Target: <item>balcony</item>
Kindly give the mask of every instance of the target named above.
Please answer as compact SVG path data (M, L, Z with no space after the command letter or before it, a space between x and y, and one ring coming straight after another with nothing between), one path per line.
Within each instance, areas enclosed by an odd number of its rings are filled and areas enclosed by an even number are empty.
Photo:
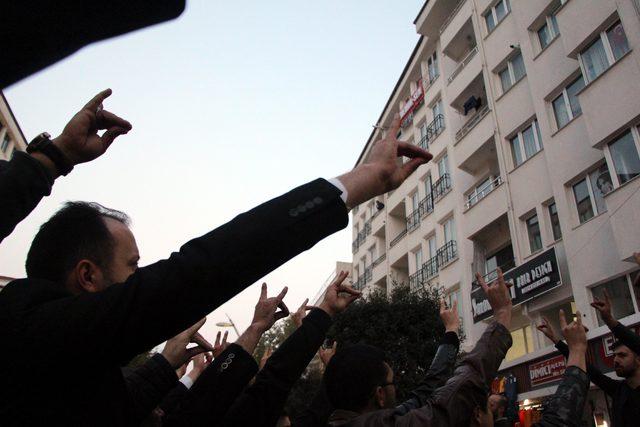
M455 136L456 144L474 129L476 125L482 121L482 120L490 111L489 107L486 105L478 111L457 131Z
M471 204L467 201L468 206L464 212L465 218L465 237L471 238L484 230L490 225L507 213L507 209L508 203L506 185L496 185L489 191L484 191L481 197L478 198Z
M420 213L419 209L415 209L410 215L406 217L407 231L409 233L419 228L420 224Z
M449 264L458 259L457 244L455 240L450 240L444 245L438 249L436 255L438 268L441 269L445 267Z
M468 210L486 197L499 187L503 183L501 175L499 176L482 187L476 189L471 193L467 197L467 201L465 204L465 210Z
M377 259L372 262L372 267L374 268L382 263L386 258L386 253L383 253L382 255L377 258Z
M485 114L467 134L460 143L456 143L454 148L457 167L472 175L477 175L488 165L497 165L497 155L494 134L494 121L490 114Z
M376 283L382 280L386 276L387 272L386 264L384 262L387 258L386 252L373 261L371 265L372 271L372 282Z
M432 186L432 190L433 200L435 204L448 193L451 189L451 183L450 174L446 173L436 181Z
M478 52L478 47L476 46L470 50L462 60L457 65L454 69L449 76L447 80L447 84L450 85L453 81L462 71L467 65L471 62Z
M429 193L419 204L418 209L420 213L421 218L424 218L434 211L434 204L433 193Z
M390 248L394 246L398 243L406 236L408 232L407 228L404 228L395 238L390 241Z
M445 122L443 114L438 114L434 119L427 127L425 135L422 136L418 145L424 150L428 150L430 142L434 140L442 133L445 128Z
M363 230L360 231L352 243L352 253L356 253L359 248L365 241L367 236L371 234L372 229L371 224L373 218L372 218L365 222Z
M432 38L436 38L439 34L439 30L442 24L452 13L458 6L458 4L451 0L427 0L418 15L414 21L417 33Z
M439 270L438 266L437 257L433 257L426 262L413 274L409 278L409 285L411 290L414 291L422 289L423 285L437 275Z
M366 268L365 267L365 272L354 282L353 287L354 289L359 290L363 290L367 283L369 283L372 279L372 267L370 266Z

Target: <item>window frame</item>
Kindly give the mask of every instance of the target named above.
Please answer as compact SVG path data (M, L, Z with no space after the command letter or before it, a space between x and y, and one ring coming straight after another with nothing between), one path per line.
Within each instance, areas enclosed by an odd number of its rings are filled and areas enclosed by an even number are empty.
M445 245L450 242L452 241L456 241L456 232L455 221L453 216L452 216L448 218L442 223L444 240L445 240ZM450 227L449 233L450 235L448 240L447 238L447 227Z
M499 0L494 4L482 15L484 19L485 24L485 28L487 31L487 35L492 33L505 18L511 13L512 9L511 10L510 0ZM498 19L497 10L497 5L501 2L505 8L506 6L506 11L502 18L503 19ZM487 23L486 17L491 13L494 23L493 28L490 29Z
M574 115L567 89L576 83L581 79L583 80L583 89L586 84L584 81L584 77L581 73L578 77L563 87L562 92L557 96L551 100L551 104L554 115L554 120L556 125L556 129L559 130L563 128L576 118L582 115L582 107L579 102L579 99L576 98L580 107L580 114ZM558 117L556 113L555 104L554 106L555 101L562 97L563 99L564 105L567 112L568 120L566 123L561 126L558 121Z
M536 117L526 126L521 129L516 135L508 139L512 153L512 160L514 163L514 169L525 163L528 160L533 157L538 153L543 150L544 147L541 140L541 134L538 121ZM533 129L534 142L536 147L536 151L530 157L526 157L526 151L524 146L524 142L523 135L524 131L530 128L531 126ZM519 164L515 162L514 147L514 140L518 140L518 149L522 160Z
M551 231L551 235L554 240L552 241L556 242L562 239L563 235L558 210L557 204L554 199L546 205L546 209L549 220L549 223ZM559 232L559 236L556 236L554 225L553 215L552 210L552 206L555 207L555 216L557 219L557 225Z
M630 314L623 317L622 318L635 315L640 313L640 304L637 300L635 290L633 284L633 278L631 277L633 273L640 274L636 271L624 274L623 275L615 276L600 283L593 286L588 287L589 293L590 298L592 303L594 297L593 290L603 285L610 283L619 278L624 277L632 304L634 312ZM600 318L598 314L597 310L594 309L595 315L595 319L598 326L604 326L604 323L600 324Z
M524 218L523 218L525 225L527 233L527 237L529 244L529 253L534 254L540 251L544 248L544 244L542 236L542 231L539 217L537 211L533 211L533 212ZM530 221L534 219L535 218L537 226L538 232L538 236L540 243L539 247L534 249L534 242L532 239L532 234L530 228Z
M426 64L427 77L429 82L430 83L434 82L440 75L439 66L439 59L437 55L437 51L435 51L430 55L428 56L425 62ZM434 73L432 76L431 70L434 69Z
M619 24L622 26L628 46L628 38L626 35L626 30L620 19L617 19L614 23L606 27L603 31L599 32L597 37L596 37L584 48L578 53L578 60L585 84L585 86L597 79L632 50L630 46L628 51L616 60L611 47L607 32ZM599 74L591 79L588 79L588 76L586 72L586 68L583 61L583 53L594 45L599 40L602 42L608 64L606 68Z
M609 164L606 162L600 162L595 166L591 168L584 173L580 175L579 179L575 180L570 184L573 202L573 203L579 224L583 224L604 213L608 210L600 211L597 205L594 192L592 186L590 174L598 170L601 166L606 165L613 183L613 177L611 177L611 173L609 168ZM586 182L593 215L592 217L581 222L579 216L577 202L574 187L582 181L585 180Z
M614 164L610 149L610 145L615 142L622 138L626 133L625 131L619 135L613 140L607 143L604 148L605 159L611 178L614 188L614 190L625 184L630 181L637 177L632 178L624 183L622 185L619 180L617 171ZM629 130L631 133L633 141L639 157L640 157L640 130L637 125L636 126L632 126ZM613 170L615 174L611 175L611 170Z
M545 21L543 25L539 26L536 31L536 35L538 40L538 46L541 52L547 48L555 39L561 35L558 27L557 26L557 19L554 24L555 15L557 11L557 9L550 14L545 17ZM547 44L543 47L540 37L540 30L546 26L550 36Z
M500 86L502 90L502 94L506 93L525 77L527 76L527 72L526 67L524 64L524 59L522 56L522 51L518 49L518 52L510 57L507 61L506 67L503 67L496 72L500 81ZM523 64L524 74L520 78L516 80L513 64L515 58L521 57ZM501 75L504 71L508 71L508 73L510 84L506 89L503 85L503 81Z

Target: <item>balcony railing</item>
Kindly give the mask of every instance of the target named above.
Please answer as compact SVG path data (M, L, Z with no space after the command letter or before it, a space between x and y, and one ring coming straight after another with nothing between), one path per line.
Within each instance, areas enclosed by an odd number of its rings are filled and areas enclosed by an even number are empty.
M365 275L364 273L365 280L365 284L371 281L372 279L372 266L368 266L370 267L365 268Z
M428 150L429 145L430 141L434 140L438 135L440 135L445 128L445 122L443 114L438 114L428 126L425 133L421 138L419 145L422 149Z
M457 245L456 240L449 240L446 244L439 248L436 254L438 261L438 267L441 268L454 260L458 258Z
M455 136L456 142L460 141L463 138L487 115L489 111L489 107L486 105L482 108L463 125L462 128L457 131Z
M361 290L364 288L365 282L365 275L361 275L353 284L353 288L357 290Z
M371 266L374 267L375 267L383 262L386 258L386 253L385 253L380 256L374 261L372 262Z
M431 192L419 203L418 207L420 214L421 218L423 218L430 214L434 210L434 206L433 193Z
M457 14L464 4L466 0L461 0L456 7L449 15L441 26L439 30L439 34L442 34L446 28Z
M438 201L451 190L451 181L449 173L444 173L432 186L432 191L434 203Z
M468 210L500 186L503 182L502 177L498 175L495 179L481 187L474 190L474 192L468 195L466 204L465 205L465 210Z
M420 226L420 213L419 208L413 211L410 215L406 217L407 231L410 232L416 229Z
M437 80L440 75L439 71L436 69L434 73L427 76L422 79L423 88L426 95L426 93L427 89L432 86L435 81Z
M399 242L407 235L408 231L405 227L393 240L390 241L390 247L392 247L396 245Z
M449 85L456 77L468 64L478 52L478 48L476 45L473 49L472 48L463 59L456 67L448 78L447 81Z
M438 274L438 265L437 256L430 258L427 262L423 263L421 267L413 274L409 278L409 285L411 290L413 291L420 288L426 282Z
M371 233L372 229L371 224L373 217L365 222L363 230L360 231L352 243L352 252L355 253L358 249L365 241L367 236Z

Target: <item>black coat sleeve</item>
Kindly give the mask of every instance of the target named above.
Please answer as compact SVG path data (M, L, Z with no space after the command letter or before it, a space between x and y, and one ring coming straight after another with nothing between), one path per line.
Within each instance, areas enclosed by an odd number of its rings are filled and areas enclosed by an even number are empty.
M185 402L192 398L191 392L182 382L178 381L176 385L166 395L162 400L158 406L165 414L171 414L175 412Z
M139 29L175 18L181 14L185 7L185 0L158 0L151 2L140 0L112 0L108 2L88 2L81 0L68 0L61 2L45 0L3 2L3 12L0 16L0 38L7 44L3 50L3 66L0 72L0 88L3 88L62 59L88 44Z
M303 320L302 325L287 338L270 357L264 367L258 374L255 381L237 400L228 412L222 425L227 426L273 426L281 414L291 389L324 341L327 332L332 322L330 316L320 309L313 309Z
M613 379L602 373L600 369L591 364L587 363L587 372L590 380L610 396L614 396L618 386L618 381ZM558 341L555 346L565 358L568 358L570 353L568 345L563 341Z
M0 200L2 204L0 211L0 241L10 235L18 223L24 219L37 205L42 198L49 195L53 184L53 180L42 165L28 154L16 151L11 161L0 161Z
M172 411L165 416L164 427L187 426L192 427L217 425L246 386L254 376L258 370L257 364L251 355L246 352L242 347L234 343L230 346L206 368L191 388L183 401L176 405Z
M161 354L156 354L144 364L134 369L123 369L123 375L132 406L137 422L142 422L162 400L178 383L178 379L174 369Z
M134 356L174 336L190 326L254 282L327 236L345 227L348 222L347 210L340 196L341 192L326 180L318 179L261 205L203 236L190 241L167 259L139 269L123 283L113 285L101 292L71 296L66 294L36 302L12 318L12 325L6 325L19 340L23 352L38 355L43 347L49 349L38 361L42 369L53 367L58 370L72 368L81 375L83 369L95 370L98 365L113 364L121 365ZM0 296L8 298L14 292L29 292L35 285L13 281ZM10 307L15 302L4 300L0 305Z

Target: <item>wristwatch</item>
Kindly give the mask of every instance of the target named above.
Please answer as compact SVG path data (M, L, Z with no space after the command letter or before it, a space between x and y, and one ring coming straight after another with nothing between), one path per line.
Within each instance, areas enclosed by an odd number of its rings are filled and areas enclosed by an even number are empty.
M52 143L50 136L47 132L43 132L34 138L27 146L26 152L29 153L40 152L49 158L54 164L61 175L65 176L73 170L73 165L59 148Z

